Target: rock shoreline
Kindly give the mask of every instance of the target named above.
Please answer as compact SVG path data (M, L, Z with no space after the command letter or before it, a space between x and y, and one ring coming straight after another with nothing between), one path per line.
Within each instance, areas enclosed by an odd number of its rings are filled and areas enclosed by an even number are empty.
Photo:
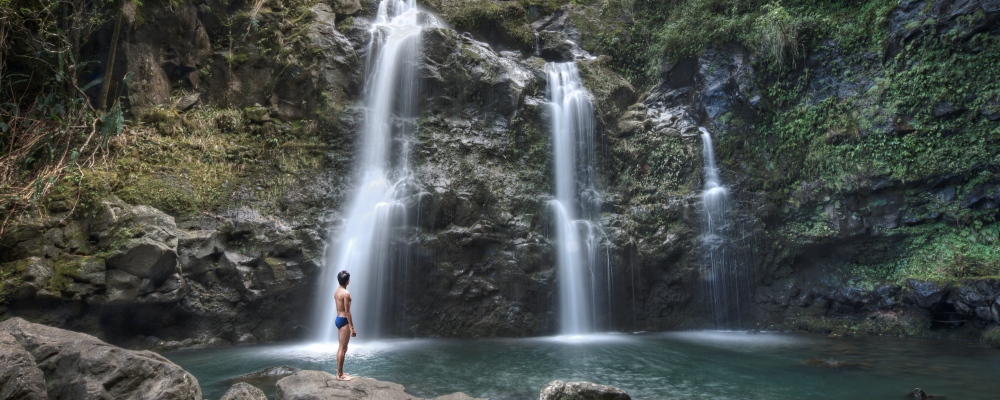
M51 400L99 399L202 400L202 392L197 379L179 366L154 352L126 350L103 342L89 335L33 323L17 317L0 322L0 395L0 399ZM280 366L238 377L234 380L282 376L275 384L275 400L424 400L407 393L401 384L357 376L349 381L341 381L328 372ZM553 381L542 389L539 400L631 400L625 392L617 388L585 382L571 382ZM263 390L246 382L235 382L220 400L268 400ZM431 400L486 400L459 392L436 397Z

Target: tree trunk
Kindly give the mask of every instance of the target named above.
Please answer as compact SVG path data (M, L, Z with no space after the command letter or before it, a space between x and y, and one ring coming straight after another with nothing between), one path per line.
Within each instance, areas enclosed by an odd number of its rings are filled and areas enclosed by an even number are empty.
M121 5L116 20L107 63L105 67L105 72L98 101L98 107L103 111L107 110L107 99L114 67L116 51L118 46L123 12L122 9L126 0L121 0Z

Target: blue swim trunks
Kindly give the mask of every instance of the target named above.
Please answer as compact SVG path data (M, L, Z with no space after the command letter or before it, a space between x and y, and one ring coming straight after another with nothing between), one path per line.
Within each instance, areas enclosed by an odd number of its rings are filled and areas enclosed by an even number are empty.
M347 318L339 316L337 316L335 320L335 325L338 329L338 330L347 325L349 323L348 322Z

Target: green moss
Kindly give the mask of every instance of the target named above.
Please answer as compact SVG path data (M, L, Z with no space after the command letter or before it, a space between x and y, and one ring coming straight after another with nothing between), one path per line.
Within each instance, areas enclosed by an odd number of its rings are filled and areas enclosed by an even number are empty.
M78 277L81 266L81 258L64 258L55 262L53 266L54 272L47 285L47 290L53 293L59 293L68 288L69 284L73 282L73 277Z
M276 201L296 185L300 176L307 176L322 168L324 148L316 137L316 124L312 122L299 123L296 128L280 134L266 134L260 125L249 124L241 110L200 109L179 115L173 123L138 128L128 147L122 148L116 163L85 172L87 179L103 190L85 191L87 199L98 199L100 195L113 194L131 204L146 204L176 216L211 212L235 203L234 190L242 186L253 185L253 197L266 207L277 207Z
M878 311L863 317L853 318L800 317L792 319L791 326L797 330L808 332L839 336L873 335L924 338L934 336L930 329L930 323L922 317L901 312L885 311Z

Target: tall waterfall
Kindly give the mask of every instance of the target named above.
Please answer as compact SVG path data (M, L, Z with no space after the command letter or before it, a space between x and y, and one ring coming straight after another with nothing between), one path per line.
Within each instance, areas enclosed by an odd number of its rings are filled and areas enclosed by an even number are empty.
M704 188L702 194L703 208L703 232L702 239L705 250L706 265L702 274L706 298L712 308L716 325L720 327L738 328L743 325L742 309L746 307L750 290L749 268L751 263L738 241L742 241L743 233L736 228L730 217L731 208L728 188L722 185L715 159L712 137L706 128L700 127L703 144Z
M598 267L607 267L608 258L601 255L601 228L595 219L599 217L601 203L596 189L595 156L595 131L594 110L590 94L583 85L574 62L562 63L548 63L545 67L548 81L547 94L551 110L552 145L554 154L555 184L555 199L549 202L555 215L557 250L558 278L560 284L560 334L579 334L595 331L595 287Z
M391 241L391 230L406 218L400 198L408 179L406 138L412 135L415 116L415 99L418 88L415 74L422 27L415 0L382 0L379 4L367 51L365 92L365 119L362 151L358 159L358 184L338 238L333 238L326 254L318 302L318 339L322 341L336 341L334 291L339 285L335 277L342 269L351 272L352 313L360 337L380 337L384 332L382 324L393 303L390 287L396 268ZM401 142L397 151L393 151L393 142Z

